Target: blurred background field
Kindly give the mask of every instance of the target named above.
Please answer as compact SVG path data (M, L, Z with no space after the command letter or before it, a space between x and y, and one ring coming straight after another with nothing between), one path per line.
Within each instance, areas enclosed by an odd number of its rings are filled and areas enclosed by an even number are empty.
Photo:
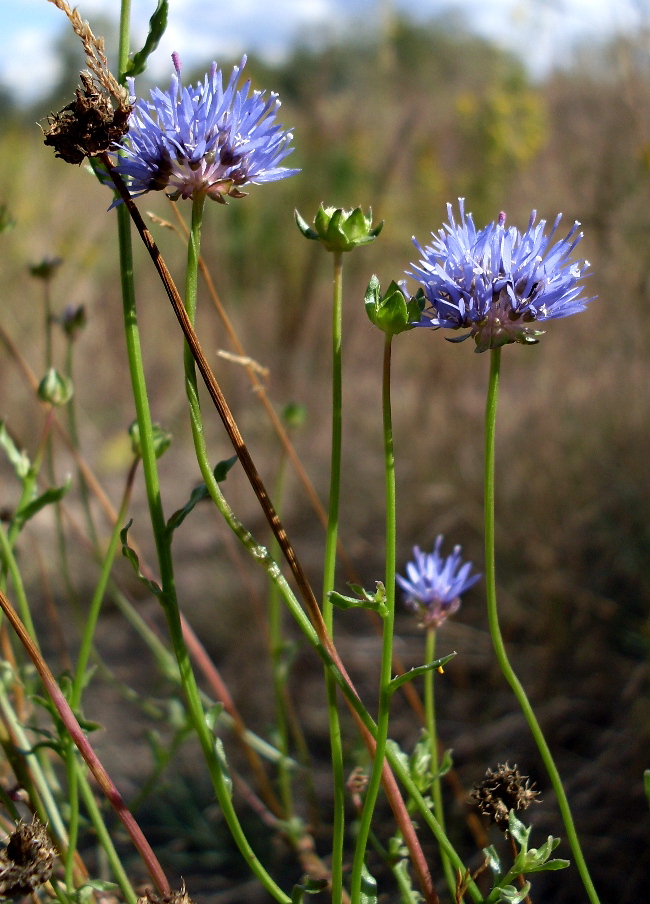
M648 462L650 303L650 11L645 29L576 48L560 68L534 79L520 59L475 34L458 16L417 23L394 15L377 32L355 27L321 47L299 43L277 64L252 56L247 67L255 85L280 92L283 124L294 127L298 178L252 190L249 199L207 209L202 252L248 355L268 370L266 388L278 411L291 402L305 407L306 422L291 435L322 500L327 496L329 452L330 260L318 246L303 239L292 220L295 206L310 220L320 204L370 207L386 224L378 241L345 261L343 544L358 578L368 587L383 576L383 539L380 383L382 340L363 313L363 294L369 278L400 279L415 256L411 235L423 242L446 219L445 203L463 196L479 227L506 210L509 222L524 228L533 207L550 222L562 210L564 232L579 218L586 235L579 252L593 263L587 293L599 296L585 314L551 324L537 347L509 346L504 353L497 454L497 553L500 602L507 644L556 755L602 902L633 904L647 899L650 825L641 777L650 764L650 576L650 480ZM75 385L83 452L117 505L129 459L127 428L133 417L122 329L115 227L108 194L89 174L54 159L34 123L68 101L83 64L65 39L66 77L33 107L1 98L0 195L16 225L1 237L2 326L38 376L42 376L42 284L30 277L27 266L51 254L64 259L52 285L53 308L84 304L89 324L76 343ZM482 422L489 360L424 329L398 337L393 348L400 571L416 543L428 550L441 532L482 570ZM208 508L197 510L175 541L180 596L185 613L217 663L248 723L264 736L271 721L271 686L261 621L266 589ZM536 781L545 801L531 812L535 839L562 832L551 791L524 723L491 655L480 583L440 634L439 651L459 654L437 683L440 731L467 789L492 765L509 760ZM142 820L169 863L210 900L242 900L237 858L213 853L220 820L190 752L182 751L157 796L141 806ZM139 306L155 418L174 433L174 444L161 462L166 512L181 507L200 478L191 450L182 376L180 331L147 258L136 247ZM200 299L198 332L265 480L272 487L280 464L279 446L241 366L216 354L231 349L205 291ZM98 678L87 702L87 715L107 725L97 742L109 768L131 797L151 768L146 716ZM22 540L21 563L55 671L66 666L46 602L54 601L71 651L78 641L56 559L52 522L39 517ZM315 762L325 839L329 815L326 724L320 666L297 639L291 684ZM170 693L147 654L109 603L97 645L115 674L146 698ZM22 446L34 452L44 418L14 357L3 345L0 414ZM297 480L290 475L283 507L287 526L317 588L324 534ZM371 696L378 668L379 638L364 617L341 614L336 622L343 658ZM574 871L534 881L535 904L566 904L584 899ZM267 530L242 476L234 468L224 486L235 511L261 540ZM67 521L73 577L82 608L96 580L96 566ZM422 662L424 640L408 612L398 618L398 651L408 667ZM133 502L133 533L150 563L155 560L141 484ZM173 272L182 280L184 249L177 235L155 223L152 229ZM474 867L478 862L460 805L449 797L451 835ZM401 700L395 706L395 737L408 748L417 739L418 721ZM163 620L122 561L116 574L149 619ZM206 415L214 461L232 454L216 416ZM15 506L18 491L10 468L0 461L0 506ZM149 195L138 206L173 222L168 200ZM57 467L59 478L74 465L63 449ZM76 488L65 503L79 521ZM296 868L276 845L267 855ZM246 900L262 899L248 884Z

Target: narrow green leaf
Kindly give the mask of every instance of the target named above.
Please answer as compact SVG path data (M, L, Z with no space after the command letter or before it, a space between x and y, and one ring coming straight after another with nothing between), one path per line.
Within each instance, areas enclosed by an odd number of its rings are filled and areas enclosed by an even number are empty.
M51 504L57 503L64 497L71 487L71 479L69 476L65 483L59 487L50 488L15 512L14 520L21 525L27 522L33 517L42 509Z
M148 58L156 49L167 27L169 5L168 0L159 0L157 7L150 19L149 24L149 31L143 48L135 54L133 58L129 63L126 69L125 75L129 77L134 77L140 74L145 70Z
M528 842L531 830L531 828L526 826L518 819L514 810L514 809L509 812L509 831L515 840L521 847L521 852L525 854L528 848Z
M187 503L180 509L173 513L167 521L166 530L168 536L171 536L175 530L179 527L199 502L209 498L209 492L205 483L201 483L193 490ZM213 471L215 479L219 483L223 482L226 478L229 471L238 460L236 454L230 458L219 462Z
M115 883L107 881L91 880L78 888L71 898L81 904L87 904L95 899L95 892L112 892L119 888Z
M401 904L422 904L423 900L422 895L414 888L409 868L411 862L407 857L392 866L392 870L399 887Z
M526 874L533 873L538 873L546 871L554 871L566 868L570 866L570 861L562 859L553 859L545 862L537 866L524 869Z
M442 777L448 774L453 767L453 751L451 748L445 750L443 757L436 775L435 774L434 779Z
M120 538L122 545L122 550L123 554L131 564L139 579L151 592L157 596L162 596L162 589L156 582L150 580L141 572L139 564L139 559L135 551L128 544L127 534L133 522L132 518L125 527L120 532Z
M215 752L220 764L224 780L229 796L232 796L232 781L229 768L226 757L224 746L220 738L215 737Z
M338 608L342 610L355 609L364 609L381 613L387 609L383 603L372 600L355 598L346 596L334 591L329 591L328 596L329 600Z
M501 866L498 854L494 846L490 846L483 849L483 853L486 859L487 865L493 874L497 877L501 872Z
M650 807L650 769L646 769L644 772L644 785L646 797Z
M500 901L504 902L504 904L518 904L526 898L530 890L530 883L526 882L523 888L519 889L514 886L510 885L500 889Z
M293 887L291 897L293 904L301 904L305 894L317 894L327 888L328 884L327 879L315 879L307 877L302 884L298 884Z
M3 420L0 424L0 446L4 451L18 478L22 481L26 478L29 473L31 465L27 454L23 451L19 451L7 430L5 422Z
M446 656L425 665L414 668L403 674L393 679L388 686L389 693L393 693L405 683L430 671L440 669L456 655L455 651Z
M377 882L364 864L362 871L360 896L359 897L360 904L377 904Z
M317 232L313 230L296 209L294 212L295 220L298 227L305 237L311 240L318 240L319 236ZM303 887L301 886L296 886L297 890Z

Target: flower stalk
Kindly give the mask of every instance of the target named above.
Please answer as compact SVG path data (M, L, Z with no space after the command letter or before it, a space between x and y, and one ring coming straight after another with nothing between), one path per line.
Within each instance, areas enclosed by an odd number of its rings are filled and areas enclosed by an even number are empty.
M395 469L391 401L391 367L392 333L386 333L384 345L382 398L384 449L386 522L385 531L385 608L382 614L383 624L379 703L376 736L376 745L372 769L367 788L358 832L352 873L351 896L353 904L361 900L361 887L365 855L371 823L383 772L389 723L391 694L389 687L392 675L393 644L395 609L396 561L396 506ZM430 900L437 900L434 889Z
M332 416L331 441L330 485L323 582L323 619L329 635L333 637L333 605L328 594L334 589L338 535L341 472L342 432L342 286L343 250L333 250L332 355ZM345 780L341 732L337 701L336 683L332 674L326 668L325 675L333 780L334 807L332 837L332 904L340 904L342 898L343 880L342 875L344 844L345 810Z
M501 348L495 348L491 351L489 383L487 396L485 420L485 463L484 498L486 585L489 628L498 663L518 702L535 741L553 787L575 862L591 904L599 904L599 899L590 876L582 851L565 791L552 755L524 688L515 673L508 658L501 632L497 607L495 558L495 451L496 419L499 383Z
M446 832L445 823L438 749L439 744L436 723L434 676L433 669L429 669L424 676L424 701L426 728L429 742L430 770L433 779L432 790L435 816L443 832ZM456 893L456 878L450 862L444 850L440 847L440 853L442 865L448 887L453 901ZM429 664L435 661L436 637L436 628L431 625L426 629L425 652L425 663Z

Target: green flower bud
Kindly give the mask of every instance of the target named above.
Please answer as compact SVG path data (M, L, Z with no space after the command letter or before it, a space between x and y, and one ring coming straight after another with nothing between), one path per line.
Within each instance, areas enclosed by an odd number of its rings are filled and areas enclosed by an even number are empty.
M15 227L15 221L6 205L2 204L0 207L0 233L9 231Z
M329 252L351 252L355 247L371 243L379 234L383 227L383 220L376 226L372 227L372 209L366 217L359 206L350 212L341 208L325 207L321 204L314 220L314 228L310 227L296 209L295 218L299 229L306 238L321 242Z
M289 403L284 408L282 412L282 417L289 428L295 429L301 427L305 422L307 415L306 407L303 405L295 403Z
M39 262L28 266L29 273L35 278L47 281L51 280L56 273L63 261L61 257L46 256Z
M67 404L72 397L73 393L73 385L71 380L67 377L57 372L55 368L50 368L39 384L38 391L38 395L41 400L53 406L59 407Z
M167 431L158 424L153 424L152 427L154 452L157 460L166 452L170 445L173 437L171 432ZM129 434L131 441L133 454L139 458L142 458L142 449L139 428L137 421L134 421L129 428Z
M388 335L394 335L411 329L418 323L425 304L425 298L423 290L419 289L415 297L409 298L395 281L392 281L382 297L378 278L373 275L366 291L365 298L366 311L371 322Z
M87 318L84 304L77 307L68 306L61 315L57 319L69 339L75 339L78 332L86 326Z

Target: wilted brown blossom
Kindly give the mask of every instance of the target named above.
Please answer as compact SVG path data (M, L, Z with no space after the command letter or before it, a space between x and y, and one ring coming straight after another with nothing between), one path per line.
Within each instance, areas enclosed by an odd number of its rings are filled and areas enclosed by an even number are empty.
M186 891L185 883L181 881L181 886L179 892L171 892L167 894L161 894L156 892L151 889L147 888L143 896L138 898L137 904L192 904L192 900Z
M87 22L81 19L76 9L71 9L66 0L49 0L67 15L75 32L81 40L90 72L82 72L80 76L82 87L77 88L75 99L60 111L48 117L48 127L44 130L45 144L54 147L57 156L69 163L80 164L86 156L93 157L110 150L115 142L119 141L127 131L128 119L132 109L127 90L119 84L108 68L103 38L94 36Z
M83 87L77 88L75 99L58 113L52 114L48 117L48 126L44 131L44 143L55 148L55 155L70 163L79 164L87 157L94 157L111 149L115 142L119 141L128 129L128 120L131 110L130 104L114 109L109 96L102 92L89 72L82 72L80 76Z
M42 885L50 878L53 870L55 851L44 825L34 816L31 824L18 823L14 831L9 837L6 850L0 853L0 895L8 898L21 897L29 894Z
M477 804L480 811L489 818L490 822L495 824L504 832L508 831L508 815L511 810L517 811L527 809L531 803L537 801L540 794L532 789L529 778L520 774L516 765L511 768L507 763L498 766L495 772L488 769L482 782L476 784L470 796Z

